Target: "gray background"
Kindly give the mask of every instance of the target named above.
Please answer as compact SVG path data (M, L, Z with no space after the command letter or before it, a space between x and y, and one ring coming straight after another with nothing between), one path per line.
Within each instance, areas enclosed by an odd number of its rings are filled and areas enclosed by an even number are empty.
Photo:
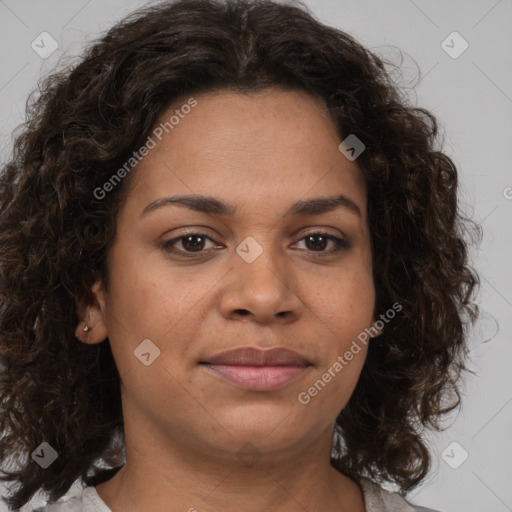
M461 411L450 414L446 432L429 435L433 456L433 468L422 486L408 495L412 502L447 512L512 512L512 373L509 367L512 357L512 275L510 271L512 200L512 73L510 57L512 53L512 0L451 1L401 0L306 0L306 4L322 21L346 31L378 54L400 64L399 47L403 52L402 75L395 78L409 90L412 101L432 111L438 118L445 136L445 149L460 170L461 207L483 226L484 238L480 247L472 251L472 259L483 280L478 302L484 314L471 335L471 367L478 375L467 375ZM24 118L26 97L35 87L38 78L50 72L64 55L68 59L79 54L85 44L133 9L143 5L146 1L62 0L0 0L1 73L0 78L0 140L2 162L8 157L12 131ZM30 46L45 30L58 42L58 50L44 60ZM470 46L455 59L443 49L442 42L455 30ZM463 42L452 35L445 44L453 54L461 51Z

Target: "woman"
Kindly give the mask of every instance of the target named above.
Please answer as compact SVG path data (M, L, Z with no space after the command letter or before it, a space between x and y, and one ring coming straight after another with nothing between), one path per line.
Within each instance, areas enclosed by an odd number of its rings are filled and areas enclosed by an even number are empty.
M426 110L409 106L387 74L383 62L344 33L317 22L305 8L271 2L184 0L150 6L129 16L91 46L76 67L52 75L29 110L30 117L0 178L0 346L4 372L0 380L3 480L20 484L6 503L19 509L39 490L49 494L48 511L89 510L289 511L316 510L364 511L431 510L412 505L404 496L423 481L431 466L423 432L460 404L458 383L467 353L466 329L479 313L473 297L479 279L467 262L466 221L457 208L457 172L450 158L437 149L437 120ZM399 486L399 492L389 492L379 485L387 481ZM75 482L74 491L58 502Z

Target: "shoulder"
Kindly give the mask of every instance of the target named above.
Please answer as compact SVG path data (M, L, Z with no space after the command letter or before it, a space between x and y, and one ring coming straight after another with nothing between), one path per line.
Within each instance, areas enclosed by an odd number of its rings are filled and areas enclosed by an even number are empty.
M364 477L360 477L359 482L362 489L365 502L366 512L394 512L398 510L401 512L441 512L436 510L411 504L403 497L398 493L389 491L383 488L368 478Z
M110 508L104 503L98 494L95 487L90 486L84 487L76 482L67 494L57 501L42 507L33 509L33 512L112 512Z

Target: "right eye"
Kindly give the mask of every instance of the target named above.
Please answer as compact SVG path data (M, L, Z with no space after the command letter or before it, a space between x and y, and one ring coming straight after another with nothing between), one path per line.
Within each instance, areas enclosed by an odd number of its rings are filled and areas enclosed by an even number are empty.
M193 258L194 254L205 252L202 249L207 239L213 241L210 237L203 233L189 233L177 237L164 243L162 247L172 253L192 253ZM184 249L184 250L177 249L174 247L179 241ZM190 257L189 255L184 257Z

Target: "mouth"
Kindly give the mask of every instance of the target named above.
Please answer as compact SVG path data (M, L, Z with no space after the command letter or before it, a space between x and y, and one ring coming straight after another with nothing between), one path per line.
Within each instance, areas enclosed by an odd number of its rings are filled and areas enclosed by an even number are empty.
M244 389L256 391L272 391L282 388L304 374L312 365L307 359L292 351L287 349L276 348L268 350L263 350L250 347L223 352L199 363L211 374L221 379Z

